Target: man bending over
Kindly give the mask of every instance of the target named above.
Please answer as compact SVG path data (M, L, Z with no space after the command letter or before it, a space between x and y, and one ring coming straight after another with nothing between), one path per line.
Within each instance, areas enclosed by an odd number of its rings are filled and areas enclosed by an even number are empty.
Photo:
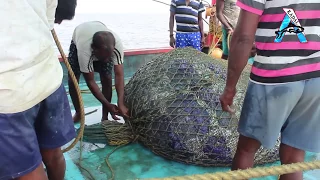
M82 72L87 85L94 96L102 103L103 109L102 120L108 120L108 113L110 112L114 120L118 120L120 119L114 115L119 115L127 117L128 111L124 103L124 81L123 58L124 58L123 47L120 38L112 31L106 27L103 23L96 21L82 23L76 27L74 31L69 51L69 62L78 81ZM80 119L80 107L79 102L74 85L69 75L69 92L76 111L75 115L73 117L74 122L78 122ZM115 79L115 85L118 97L118 106L111 104L112 90L112 70L114 67ZM94 79L94 72L99 72L102 86L102 92Z

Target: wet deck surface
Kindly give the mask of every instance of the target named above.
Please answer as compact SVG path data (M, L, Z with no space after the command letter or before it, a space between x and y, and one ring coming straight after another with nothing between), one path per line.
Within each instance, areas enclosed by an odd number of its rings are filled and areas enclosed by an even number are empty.
M194 166L167 160L154 154L149 150L138 143L134 143L121 148L113 153L110 157L109 161L115 173L115 180L128 180L148 178L156 178L187 175L209 173L225 171L229 171L229 168L206 167ZM83 143L82 166L92 173L93 178L85 171L78 168L77 164L79 163L79 143L76 147L66 154L67 164L67 169L66 180L79 179L92 179L101 180L110 179L111 173L105 161L106 156L116 147L101 144ZM86 109L86 113L98 109L97 111L87 116L87 125L93 124L99 122L101 118L101 107L91 107ZM303 179L310 180L320 180L320 170L306 171ZM320 155L316 154L308 153L305 161L312 161L310 160L320 159ZM256 178L254 180L275 180L278 178L274 176L268 176L270 177ZM277 162L276 163L268 164L265 166L278 165L281 163Z
M156 178L187 175L209 173L228 171L230 168L224 168L204 167L188 165L168 160L154 154L149 150L137 143L134 143L121 148L113 153L110 157L110 163L115 173L115 180L129 180L145 178ZM81 165L90 172L93 178L85 171L79 168L79 163L80 147L78 142L75 148L65 154L67 165L66 180L77 180L88 179L103 180L110 179L111 173L105 161L106 156L116 147L107 146L104 144L99 144L83 143ZM86 116L86 124L89 125L100 122L101 118L101 110L100 103L89 93L84 93L82 95L86 109L85 110L86 113L96 110L98 111ZM131 63L126 65L127 68L125 70L129 76L126 77L126 82L131 77L141 64L137 66L137 62L141 60L138 56L134 61L130 61ZM314 170L312 171L306 171L304 175L305 180L320 180L320 170ZM305 161L320 160L320 155L308 153ZM277 180L276 176L269 176L271 177L255 178L261 180ZM116 92L114 90L112 101L113 103L117 102ZM265 166L278 165L281 163L278 162L274 163ZM84 84L81 84L81 89L87 89ZM147 57L142 61L146 62L149 57ZM66 85L66 71L64 79ZM80 124L76 124L75 127L78 128ZM73 107L71 102L70 105Z

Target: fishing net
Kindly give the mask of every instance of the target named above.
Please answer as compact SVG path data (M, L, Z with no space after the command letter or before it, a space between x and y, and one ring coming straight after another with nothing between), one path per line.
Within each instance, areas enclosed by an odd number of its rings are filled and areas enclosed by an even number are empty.
M226 78L227 65L226 61L220 60L214 60L209 56L191 48L177 49L159 56L143 66L137 71L125 87L125 103L130 110L132 118L129 123L119 124L122 128L127 128L128 132L132 132L137 140L155 153L168 159L196 165L209 166L230 166L235 153L238 137L237 126L242 104L245 94L249 77L250 67L246 67L239 80L237 87L237 93L234 99L234 106L236 113L232 116L222 110L219 99L219 95L223 92ZM256 155L255 160L256 165L271 162L278 160L278 154L279 140L274 148L269 150L261 148ZM99 127L106 127L106 124L102 123ZM106 138L110 140L111 134ZM107 130L109 127L101 129ZM117 138L122 139L118 135Z

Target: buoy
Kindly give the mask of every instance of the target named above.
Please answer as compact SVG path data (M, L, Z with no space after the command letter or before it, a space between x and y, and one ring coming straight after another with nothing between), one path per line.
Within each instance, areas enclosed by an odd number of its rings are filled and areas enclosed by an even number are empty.
M210 55L214 58L222 59L220 58L222 58L223 52L220 48L214 48L211 52L211 54Z

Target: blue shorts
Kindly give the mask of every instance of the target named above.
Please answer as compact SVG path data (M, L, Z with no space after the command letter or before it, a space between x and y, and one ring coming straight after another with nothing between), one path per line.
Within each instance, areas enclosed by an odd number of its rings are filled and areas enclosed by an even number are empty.
M194 49L201 50L201 33L199 32L192 32L188 33L176 33L176 48L182 48L189 47L193 47Z
M320 152L320 95L319 91L320 87L320 77L312 79L275 85L263 85L250 82L248 87L241 114L238 130L241 135L255 139L261 142L262 146L266 148L273 148L280 134L281 134L281 142L292 147L311 152Z
M40 153L40 149L53 149L61 147L72 140L76 135L68 100L64 86L62 85L54 93L44 100L30 109L22 112L10 114L0 114L0 180L6 180L20 177L33 171L42 163L42 158Z

